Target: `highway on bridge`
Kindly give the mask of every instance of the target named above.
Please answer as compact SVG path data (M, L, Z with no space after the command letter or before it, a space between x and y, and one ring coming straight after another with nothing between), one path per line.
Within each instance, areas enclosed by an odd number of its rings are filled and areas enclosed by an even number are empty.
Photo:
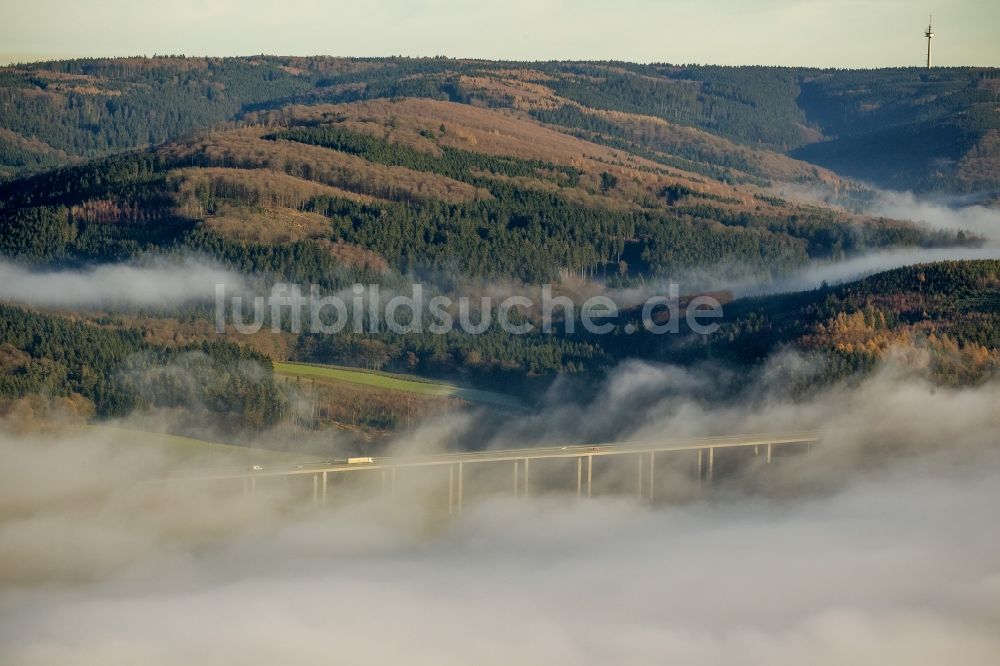
M595 457L635 456L637 461L638 495L652 500L655 496L655 462L657 454L690 451L696 453L697 474L699 479L712 481L715 470L716 450L751 448L769 464L776 448L809 446L820 442L821 433L812 430L786 433L725 436L582 445L577 444L515 449L501 449L421 455L376 457L293 465L266 466L238 472L195 477L202 480L244 480L246 491L252 495L258 479L312 475L313 481L313 500L326 503L329 475L365 472L380 472L383 491L394 486L397 470L447 466L449 473L448 490L450 511L461 508L464 492L465 470L470 464L512 462L514 495L528 494L532 462L549 459L576 459L576 493L590 497L593 489L593 465Z

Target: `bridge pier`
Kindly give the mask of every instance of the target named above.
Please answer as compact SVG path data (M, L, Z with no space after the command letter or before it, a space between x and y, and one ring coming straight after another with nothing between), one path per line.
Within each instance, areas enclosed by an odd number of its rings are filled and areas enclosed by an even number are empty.
M592 497L593 464L593 455L588 455L587 482L587 496L588 498Z
M639 454L637 457L637 497L641 500L644 496L643 492L644 488L643 479L644 475L643 464L643 455Z
M519 496L519 461L515 459L513 462L513 494L515 498Z
M576 491L577 497L580 498L582 494L582 476L583 458L578 456L577 461L577 468Z
M655 487L655 451L650 451L649 466L649 489L648 498L651 503L654 499Z
M448 467L449 474L448 479L448 514L451 515L455 513L461 512L463 504L464 486L464 469L462 461L455 464L449 464Z
M449 470L448 487L448 514L451 515L454 510L454 465L449 465L448 470Z
M321 502L322 506L326 506L327 500L328 474L327 471L322 472L321 485Z

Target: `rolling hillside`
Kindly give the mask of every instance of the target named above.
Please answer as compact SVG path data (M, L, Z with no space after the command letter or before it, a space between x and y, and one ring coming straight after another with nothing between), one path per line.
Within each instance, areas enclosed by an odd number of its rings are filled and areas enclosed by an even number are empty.
M823 201L862 201L872 193L844 173L904 187L988 193L996 184L996 71L975 69L863 72L592 63L500 63L483 61L256 57L227 59L127 59L41 63L0 68L0 258L29 269L57 269L125 262L140 266L193 257L229 268L254 289L279 281L318 285L329 293L362 283L405 294L416 281L449 296L537 292L545 282L578 301L592 294L640 293L669 279L693 282L707 272L717 281L777 278L819 260L836 260L883 248L973 246L983 240L962 231L935 231L908 221L872 218ZM727 304L723 328L712 337L631 335L637 313L627 308L610 336L558 332L510 336L494 322L481 334L395 333L385 327L326 335L265 328L253 335L217 334L208 304L144 309L0 307L0 410L28 416L69 410L78 419L114 417L134 411L181 410L233 430L337 427L368 435L405 427L421 414L438 413L508 393L536 400L561 376L598 378L621 361L634 358L682 364L722 361L748 371L787 349L819 358L816 387L869 371L893 348L919 348L937 382L973 384L996 372L996 263L970 263L900 270L843 287ZM413 386L384 372L420 375L440 383ZM819 198L778 197L775 186L821 193Z
M423 374L462 377L485 390L460 389L452 384L322 365L278 362L272 375L267 357L206 332L175 344L150 342L148 323L123 326L97 314L81 322L79 315L41 314L6 306L0 308L0 358L5 372L0 391L2 412L30 422L32 413L73 412L75 420L121 415L136 409L187 409L210 419L215 427L258 428L286 420L309 429L329 423L365 432L381 432L413 423L418 416L460 408L469 401L512 407L509 397L488 390L501 386L531 403L561 374L595 379L624 360L639 359L696 367L706 362L735 371L731 389L736 391L779 352L795 351L813 360L814 372L802 374L791 367L793 391L806 392L870 372L890 353L909 349L907 363L942 385L977 384L1000 373L1000 260L983 260L920 265L879 273L852 283L803 292L727 302L719 331L706 338L687 334L683 324L680 335L629 334L628 327L637 323L639 314L625 310L606 336L586 333L514 336L492 330L484 335L398 335L381 332L362 337L297 335L289 344L296 358L415 368Z
M562 133L529 117L445 101L409 98L287 108L250 115L242 127L214 129L146 151L127 153L0 184L0 252L34 264L127 260L152 253L192 252L210 256L242 271L331 286L388 280L387 271L402 274L427 271L453 279L499 279L538 283L572 275L628 282L648 276L676 275L707 264L727 267L732 275L775 276L818 258L835 258L874 248L975 243L964 235L929 231L906 222L867 218L836 207L779 199L753 183L732 184L652 160L648 157ZM774 163L792 169L793 162L776 155Z
M693 358L727 360L740 364L765 362L774 352L789 349L809 354L819 361L815 375L807 381L818 386L873 369L886 355L904 347L919 350L907 363L926 368L936 381L946 385L977 384L1000 373L1000 260L980 260L916 265L879 273L852 283L805 292L739 300L727 304L722 326L706 344L673 353L694 353Z
M852 71L762 67L705 67L605 62L512 63L445 59L370 59L261 57L238 58L129 58L38 63L0 67L0 169L10 175L158 143L224 122L241 122L261 112L289 106L372 101L405 97L444 100L531 117L578 136L644 156L656 162L730 182L781 180L831 183L832 174L784 157L790 154L853 176L899 188L964 192L998 187L998 71L989 68L909 69Z

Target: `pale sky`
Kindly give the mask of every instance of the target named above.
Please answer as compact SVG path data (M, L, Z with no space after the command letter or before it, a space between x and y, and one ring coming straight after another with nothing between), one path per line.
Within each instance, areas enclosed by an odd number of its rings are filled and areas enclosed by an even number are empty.
M0 62L57 57L174 54L219 56L257 54L372 56L394 55L472 57L494 59L614 59L644 62L804 65L850 67L921 65L925 59L927 13L935 9L935 64L1000 66L1000 0L948 0L935 6L908 0L511 0L464 2L457 0L354 0L350 2L309 0L0 0Z

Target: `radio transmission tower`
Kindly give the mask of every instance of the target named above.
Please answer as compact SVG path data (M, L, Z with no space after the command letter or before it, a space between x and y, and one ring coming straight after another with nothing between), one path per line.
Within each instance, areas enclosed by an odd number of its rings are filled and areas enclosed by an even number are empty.
M925 36L927 40L927 68L931 70L932 64L932 40L935 36L932 26L932 14L929 18L929 22L928 27L925 33Z

